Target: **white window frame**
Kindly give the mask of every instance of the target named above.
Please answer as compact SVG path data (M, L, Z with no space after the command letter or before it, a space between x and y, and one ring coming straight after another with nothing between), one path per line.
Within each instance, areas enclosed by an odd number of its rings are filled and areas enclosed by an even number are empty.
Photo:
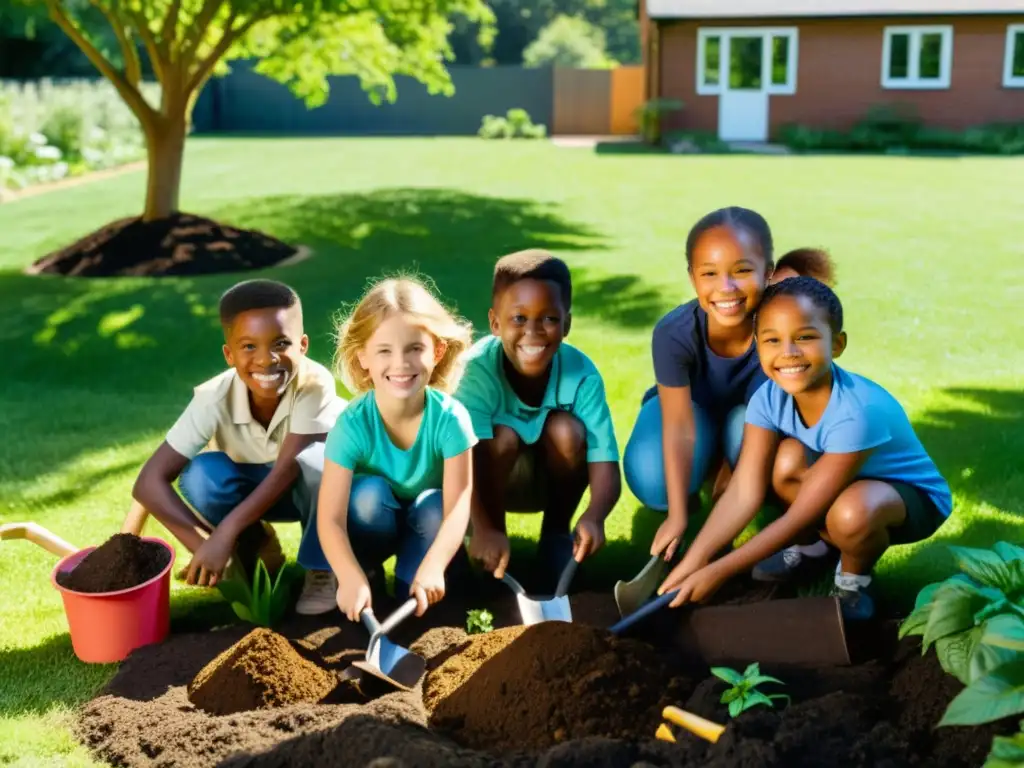
M1018 35L1024 38L1024 24L1010 24L1007 29L1004 68L1003 86L1009 88L1024 88L1024 76L1014 76L1012 71L1015 42Z
M767 73L767 77L762 86L763 93L779 95L791 95L796 93L799 41L798 27L700 27L698 31L696 62L696 94L701 95L721 95L728 80L729 68L729 48L728 39L735 36L748 37L759 35L765 36L767 43L762 48L762 71ZM787 66L788 83L783 84L772 84L771 79L772 46L771 41L773 37L785 37L789 38ZM706 41L710 36L720 38L719 81L717 85L708 85L703 82Z
M895 90L934 90L949 89L951 85L953 50L953 29L951 25L905 26L887 26L884 30L884 38L881 71L881 84L883 88ZM938 79L922 79L919 75L921 40L923 35L940 34L942 38L942 48L940 58L940 70ZM908 56L908 74L906 78L893 78L889 76L889 69L892 39L896 35L909 35Z

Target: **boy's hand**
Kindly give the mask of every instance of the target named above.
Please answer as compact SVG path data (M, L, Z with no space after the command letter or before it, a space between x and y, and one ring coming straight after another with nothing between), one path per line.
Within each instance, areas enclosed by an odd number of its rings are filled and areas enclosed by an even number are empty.
M686 528L687 522L685 518L677 519L670 515L659 527L653 540L650 552L651 557L662 555L665 561L670 561L678 548Z
M360 615L364 609L372 607L372 596L369 584L364 574L359 573L358 578L340 578L336 598L340 611L351 621L356 622L360 620Z
M598 551L605 544L605 538L603 522L590 518L585 513L578 522L575 531L573 553L573 557L577 562L581 562Z
M410 595L415 596L417 603L416 616L422 616L429 606L439 602L445 596L445 589L444 570L425 560L420 566L410 587Z
M731 575L723 570L717 562L705 566L687 576L681 582L673 580L672 573L659 590L659 594L672 590L676 586L669 586L669 581L679 585L679 594L670 602L670 607L675 608L690 602L696 603L701 602L713 595Z
M210 536L201 544L194 554L190 563L186 579L187 584L214 587L221 577L231 556L235 542L234 538L226 534L221 529L214 529Z
M484 568L493 574L495 578L499 579L503 578L510 556L510 543L506 534L496 529L478 527L474 527L469 544L469 558L481 562Z

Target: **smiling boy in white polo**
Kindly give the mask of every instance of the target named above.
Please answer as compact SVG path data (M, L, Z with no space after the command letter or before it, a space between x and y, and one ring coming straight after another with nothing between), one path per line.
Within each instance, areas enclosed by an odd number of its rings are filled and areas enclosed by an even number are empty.
M269 522L298 521L303 529L297 560L308 572L296 610L307 615L333 610L337 585L320 547L316 525L316 505L323 465L324 440L346 404L337 394L332 373L306 356L309 341L304 332L300 299L290 287L271 280L251 280L232 287L220 299L220 316L225 336L224 353L229 369L195 388L193 398L139 474L133 492L134 499L166 526L193 555L186 579L191 584L214 586L235 554L251 578L256 556L279 548ZM180 495L173 487L177 479Z

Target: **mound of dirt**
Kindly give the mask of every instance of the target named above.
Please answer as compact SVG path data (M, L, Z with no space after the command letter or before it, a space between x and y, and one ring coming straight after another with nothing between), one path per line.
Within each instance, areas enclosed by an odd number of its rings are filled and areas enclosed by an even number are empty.
M158 575L170 560L170 552L160 544L148 541L129 533L117 533L79 562L72 570L59 572L56 577L58 584L73 591L85 593L102 593L119 591L140 585Z
M256 628L236 644L219 655L198 673L187 689L189 700L199 708L216 715L226 715L254 710L281 707L301 702L321 702L334 690L339 681L335 675L302 657L284 637L268 629Z
M150 222L134 217L113 221L64 248L38 260L26 270L30 274L55 274L84 277L124 276L196 275L260 269L274 265L296 254L297 249L261 232L236 228L188 213L177 213L167 218Z
M503 752L519 749L541 750L567 740L594 737L633 739L653 734L661 719L661 709L692 688L690 682L676 675L649 644L617 638L600 629L575 623L547 622L528 627L500 630L472 638L466 648L429 674L423 688L431 726L450 734L455 741L484 751Z

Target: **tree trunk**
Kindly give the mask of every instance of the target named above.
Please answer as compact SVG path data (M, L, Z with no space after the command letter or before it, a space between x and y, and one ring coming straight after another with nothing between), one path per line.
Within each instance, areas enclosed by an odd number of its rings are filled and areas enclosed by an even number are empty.
M185 142L187 131L187 118L185 114L159 118L144 127L148 157L148 172L146 202L143 218L145 222L166 218L178 212L179 199Z

